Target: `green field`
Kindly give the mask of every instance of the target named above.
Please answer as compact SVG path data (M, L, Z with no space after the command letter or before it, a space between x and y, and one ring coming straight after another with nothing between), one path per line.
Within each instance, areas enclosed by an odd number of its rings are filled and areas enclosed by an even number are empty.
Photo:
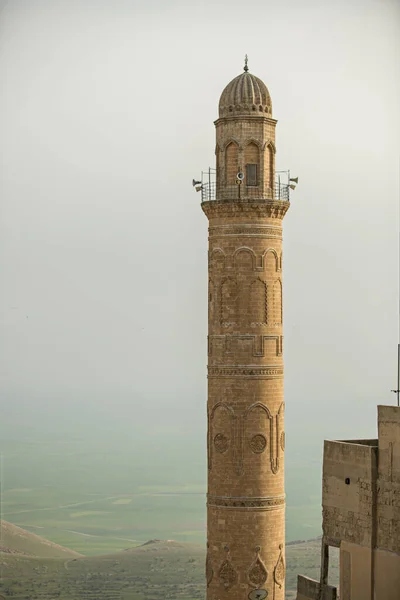
M161 420L158 428L153 423L150 440L145 422L128 423L124 420L95 418L96 427L92 428L87 416L74 420L50 418L46 421L40 413L24 421L12 421L2 428L0 423L2 466L1 510L3 519L87 556L115 552L157 538L204 544L206 520L205 502L206 482L205 446L202 428L193 423L178 431ZM313 538L321 534L320 483L319 455L315 459L304 445L301 458L289 441L286 455L287 523L287 541Z
M205 422L195 418L177 426L174 414L166 415L156 423L146 415L135 421L124 415L105 413L103 420L98 413L88 414L70 408L59 420L49 411L32 410L21 418L0 421L1 459L1 515L3 519L65 548L55 550L48 545L38 548L38 538L26 539L18 535L18 550L42 557L18 556L0 551L0 598L9 587L15 600L40 599L152 600L158 598L163 583L163 597L180 600L195 600L204 596L204 557L206 522L205 498L206 474ZM287 540L308 540L321 534L320 475L321 454L303 438L299 440L288 437L286 456ZM319 541L287 546L287 598L294 598L297 573L318 576L320 549ZM174 540L160 545L140 546L151 539ZM73 560L70 550L84 556ZM0 540L0 546L7 547L7 539Z

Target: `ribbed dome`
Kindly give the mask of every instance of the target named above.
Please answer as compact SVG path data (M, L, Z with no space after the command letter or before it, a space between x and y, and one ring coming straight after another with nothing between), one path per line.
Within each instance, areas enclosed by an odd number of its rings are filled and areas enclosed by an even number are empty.
M260 116L260 114L271 117L272 115L272 106L269 92L265 84L258 78L247 71L247 63L244 72L232 80L225 88L220 98L219 107L219 117L243 115L250 116Z

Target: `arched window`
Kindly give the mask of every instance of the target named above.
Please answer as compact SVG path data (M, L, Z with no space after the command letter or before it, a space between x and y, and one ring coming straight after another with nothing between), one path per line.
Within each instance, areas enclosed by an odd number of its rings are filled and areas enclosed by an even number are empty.
M225 177L227 185L234 184L236 183L236 178L238 170L238 145L234 142L230 142L226 148L225 153Z
M220 149L218 145L217 144L215 152L216 156L216 173L217 189L221 183L221 175L220 170L221 166L220 155Z
M250 142L245 148L245 159L246 181L246 186L257 186L259 179L259 148L254 142Z
M274 190L274 153L273 149L271 145L269 145L267 151L268 149L268 187L272 190Z

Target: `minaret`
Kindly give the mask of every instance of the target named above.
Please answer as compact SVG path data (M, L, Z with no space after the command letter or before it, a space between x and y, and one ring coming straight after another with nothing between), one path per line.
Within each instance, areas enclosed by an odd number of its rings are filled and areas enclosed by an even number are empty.
M284 405L283 382L282 324L282 220L289 207L289 185L277 185L275 175L275 129L277 121L272 118L271 98L264 83L249 72L246 58L244 72L230 82L222 93L219 104L219 117L216 121L216 182L202 184L202 208L209 220L208 359L208 431L207 560L206 564L207 600L284 600L285 583Z

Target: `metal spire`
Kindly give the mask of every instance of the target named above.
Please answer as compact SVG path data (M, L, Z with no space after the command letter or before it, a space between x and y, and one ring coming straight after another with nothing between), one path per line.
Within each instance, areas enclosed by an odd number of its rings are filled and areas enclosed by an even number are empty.
M248 56L246 53L245 58L245 62L244 71L247 72L248 72L249 68L248 67Z

